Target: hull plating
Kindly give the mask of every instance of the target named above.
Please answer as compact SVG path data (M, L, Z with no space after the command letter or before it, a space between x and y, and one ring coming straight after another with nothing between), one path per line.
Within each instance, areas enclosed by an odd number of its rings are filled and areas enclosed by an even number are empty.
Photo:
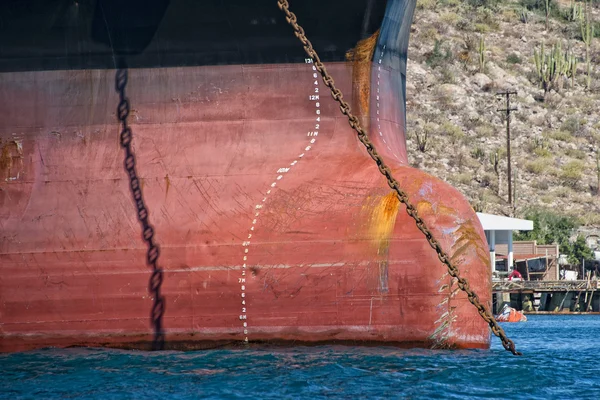
M393 194L309 64L272 66L229 66L131 70L127 92L134 108L130 117L144 194L161 251L160 264L165 270L163 292L167 302L164 319L167 347L198 348L226 343L337 342L372 342L411 346L488 347L490 338L487 326L459 290ZM39 347L83 345L146 348L151 338L149 315L152 301L148 293L149 270L145 264L145 251L122 163L112 70L10 73L0 75L0 133L2 152L0 195L0 351L14 351ZM487 246L477 217L462 195L443 182L406 165L402 120L391 97L383 90L387 72L379 70L382 90L363 119L369 123L371 137L444 249L449 252L484 303L490 300ZM352 83L352 65L339 62L328 68L347 97L358 90Z

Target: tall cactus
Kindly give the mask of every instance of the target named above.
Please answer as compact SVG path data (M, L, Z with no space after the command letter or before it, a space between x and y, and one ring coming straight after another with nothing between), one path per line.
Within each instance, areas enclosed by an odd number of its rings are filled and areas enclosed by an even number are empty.
M484 39L483 34L480 38L478 50L479 58L479 70L480 72L484 72L486 59L485 58L485 54L486 48Z
M569 21L574 22L583 20L582 19L584 14L583 12L583 8L581 4L574 3L573 0L571 0L570 7L569 5L568 13L567 17Z
M569 65L567 61L567 57L562 53L560 41L557 44L553 45L552 50L546 55L544 42L542 43L540 52L534 49L534 58L539 81L544 91L544 95L552 89L559 90L562 86L562 77L567 75L569 71Z
M545 22L545 26L546 32L549 28L549 23L550 5L550 1L552 0L545 0L545 14L546 18Z
M520 20L522 23L527 24L529 20L529 13L527 9L525 8L524 8L520 10L520 15L519 13Z
M564 54L566 66L565 68L566 70L565 76L571 78L571 88L573 88L577 70L578 64L578 60L576 56L568 51Z
M497 191L497 195L500 196L500 189L501 185L500 176L500 170L499 165L501 157L498 147L490 152L489 160L494 170L494 172L497 177L498 184Z
M596 151L596 165L597 181L596 194L600 194L600 152L598 151Z
M591 74L590 51L590 46L595 33L591 13L589 7L589 3L586 0L585 15L580 21L581 34L583 42L585 43L586 55L586 65L587 73L586 86L589 90L591 87Z

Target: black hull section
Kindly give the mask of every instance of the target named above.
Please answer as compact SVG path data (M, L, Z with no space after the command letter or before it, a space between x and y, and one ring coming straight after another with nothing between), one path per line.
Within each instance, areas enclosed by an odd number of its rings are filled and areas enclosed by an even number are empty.
M267 64L304 62L305 55L303 50L275 0L6 0L0 2L0 72L70 69L101 69L114 68L120 55L126 55L129 67L136 68L239 64ZM342 61L347 50L355 46L358 41L370 35L381 26L387 1L365 0L353 0L342 2L331 0L292 0L290 5L323 61Z

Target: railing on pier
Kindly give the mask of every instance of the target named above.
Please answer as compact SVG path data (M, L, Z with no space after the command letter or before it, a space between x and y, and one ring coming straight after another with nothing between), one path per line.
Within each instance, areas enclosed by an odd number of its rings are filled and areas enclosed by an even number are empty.
M531 281L501 280L501 281L492 281L492 291L495 292L515 293L520 292L548 292L583 291L595 289L600 289L600 285L598 280L570 280L548 281L537 280Z

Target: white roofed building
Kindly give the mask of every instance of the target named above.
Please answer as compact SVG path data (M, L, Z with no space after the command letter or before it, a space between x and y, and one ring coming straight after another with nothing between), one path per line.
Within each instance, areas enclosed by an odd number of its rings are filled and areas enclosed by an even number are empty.
M496 244L507 245L507 258L508 266L512 266L514 261L513 242L513 231L529 231L533 230L533 221L490 214L482 213L476 213L484 229L489 247L491 262L491 269L493 273L496 268Z

